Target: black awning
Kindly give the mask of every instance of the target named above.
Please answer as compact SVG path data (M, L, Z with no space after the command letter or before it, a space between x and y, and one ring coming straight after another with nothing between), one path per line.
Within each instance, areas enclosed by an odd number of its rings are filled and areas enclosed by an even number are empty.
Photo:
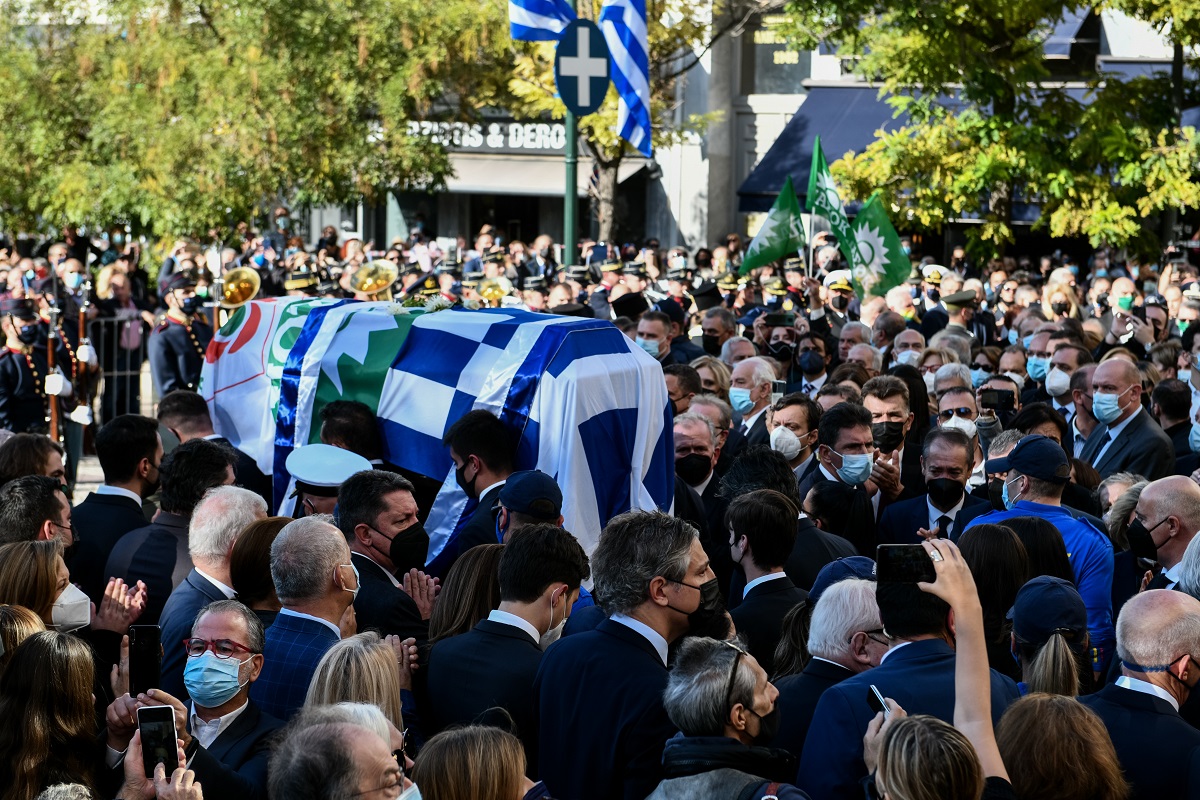
M875 140L878 129L893 130L903 126L906 117L894 118L894 111L879 95L879 88L866 84L834 87L818 86L810 89L806 98L774 143L739 188L739 213L769 211L788 175L802 201L807 191L815 137L820 134L825 157L831 162L840 158L848 151L859 152Z

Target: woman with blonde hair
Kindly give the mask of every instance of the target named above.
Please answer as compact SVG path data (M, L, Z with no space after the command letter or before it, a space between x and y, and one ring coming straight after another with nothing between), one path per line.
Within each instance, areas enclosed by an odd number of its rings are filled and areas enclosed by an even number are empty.
M0 602L21 606L33 612L47 625L54 624L53 607L60 593L66 589L69 582L69 574L62 559L63 547L59 540L13 542L0 547Z
M336 704L342 702L367 703L377 706L397 729L404 731L401 694L402 688L411 691L411 672L407 653L414 640L402 642L395 635L383 639L373 630L342 639L327 651L318 664L307 693L305 707Z
M690 366L696 369L700 376L703 388L705 393L712 394L727 402L729 390L731 383L731 369L717 357L707 355L690 361Z
M1125 800L1129 795L1129 786L1124 777L1108 731L1096 713L1072 698L1051 694L1036 693L1020 699L1006 711L997 728L998 747L1005 762L1015 766L1012 776L1013 791L1019 800Z
M527 796L544 797L544 792L529 792L538 786L525 777L526 761L520 740L511 733L495 727L472 725L443 732L429 739L411 775L425 800L521 800Z
M26 639L35 633L46 630L41 618L32 611L20 605L0 604L0 675L11 660L15 649Z

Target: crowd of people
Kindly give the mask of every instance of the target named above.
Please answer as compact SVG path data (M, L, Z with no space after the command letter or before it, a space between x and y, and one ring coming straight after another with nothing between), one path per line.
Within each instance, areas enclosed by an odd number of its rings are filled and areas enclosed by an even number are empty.
M578 265L558 266L549 236L526 247L486 231L458 253L441 252L418 234L382 253L325 231L314 249L291 235L287 209L278 209L265 235L247 232L214 263L185 241L150 280L132 246L97 247L72 234L27 269L15 252L1 318L8 341L0 387L0 713L0 799L221 797L332 800L354 797L534 800L714 798L1119 800L1200 797L1200 474L1200 279L1178 253L1153 266L1117 261L1108 253L973 265L957 250L948 267L914 255L911 279L880 297L860 298L830 236L819 237L810 256L739 274L743 246L736 236L701 252L585 243ZM610 319L661 365L673 420L675 491L670 509L635 509L607 521L591 554L563 526L564 493L552 475L519 468L513 433L490 411L471 410L448 426L442 444L470 504L463 525L432 560L427 517L441 481L388 462L373 410L353 401L328 403L314 422L321 442L296 448L286 466L297 482L293 517L278 516L270 477L217 433L188 358L205 344L204 300L226 269L256 269L265 292L383 297L354 276L379 260L395 264L391 299L505 306ZM186 336L191 350L152 365L159 398L152 417L102 401L96 421L86 391L49 391L45 363L58 313L86 316L123 285L135 300L128 322L149 338ZM50 396L64 419L91 431L105 482L84 499L72 496L70 438L45 435ZM60 370L67 385L107 375L76 342ZM174 722L174 746L142 741L155 708Z

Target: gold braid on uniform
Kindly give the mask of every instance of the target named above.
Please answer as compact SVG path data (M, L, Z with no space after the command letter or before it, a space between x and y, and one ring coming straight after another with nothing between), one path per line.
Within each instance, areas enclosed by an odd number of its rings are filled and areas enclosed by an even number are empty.
M203 357L206 352L205 348L201 346L198 340L192 330L192 324L195 320L193 319L183 325L198 354Z
M46 397L43 383L29 351L23 349L21 352L33 376L35 392L39 396Z

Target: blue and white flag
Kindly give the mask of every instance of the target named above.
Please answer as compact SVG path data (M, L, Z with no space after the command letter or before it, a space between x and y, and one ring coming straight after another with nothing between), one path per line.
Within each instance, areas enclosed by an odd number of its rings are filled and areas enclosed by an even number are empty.
M569 23L577 18L573 7L565 0L509 0L510 36L515 41L551 41L559 39L562 32Z
M645 0L608 0L602 8L599 23L611 53L612 66L611 77L619 96L617 132L645 157L652 157L650 98L648 63L648 41Z
M451 424L473 408L495 413L512 432L516 443L516 469L538 469L553 477L562 489L564 523L590 554L602 529L613 516L633 508L669 510L674 493L674 460L669 403L660 366L608 321L537 314L517 309L453 310L423 315L414 322L384 382L378 411L390 462L444 482L425 526L431 538L429 558L432 563L470 516L475 507L455 481L453 463L441 439Z

